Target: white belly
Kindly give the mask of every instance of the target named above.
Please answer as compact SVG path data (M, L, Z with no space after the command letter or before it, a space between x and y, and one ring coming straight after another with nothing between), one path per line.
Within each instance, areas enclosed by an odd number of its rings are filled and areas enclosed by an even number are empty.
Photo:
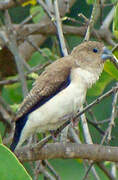
M83 103L85 96L85 92L83 96L83 94L81 90L74 84L72 84L62 91L57 95L51 99L46 103L38 109L30 114L29 117L29 123L31 123L34 128L34 129L38 129L39 132L42 132L48 130L53 130L58 128L64 122L62 117L71 113L76 113L78 109L79 109L81 104L83 104Z
M59 93L52 98L43 105L36 110L29 114L28 119L25 126L22 131L22 134L20 138L21 140L20 144L31 134L32 134L37 131L40 132L44 132L48 130L54 130L64 123L64 119L62 117L71 113L76 113L79 109L83 103L86 95L86 88L81 87L77 84L75 83L71 83L69 86Z

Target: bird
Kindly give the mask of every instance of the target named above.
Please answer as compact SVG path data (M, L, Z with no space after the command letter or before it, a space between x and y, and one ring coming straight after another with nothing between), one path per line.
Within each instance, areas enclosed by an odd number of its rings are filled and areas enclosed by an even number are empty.
M37 132L41 133L43 132L55 130L59 128L63 124L66 118L61 118L71 113L75 115L85 102L87 90L89 88L98 80L100 75L103 71L104 63L111 52L106 48L102 42L94 41L85 41L80 44L73 49L70 55L61 58L55 61L51 64L47 66L40 76L35 81L32 88L28 94L24 99L19 108L14 119L15 123L15 130L12 143L10 149L13 151L17 149L22 146L26 139L31 135Z

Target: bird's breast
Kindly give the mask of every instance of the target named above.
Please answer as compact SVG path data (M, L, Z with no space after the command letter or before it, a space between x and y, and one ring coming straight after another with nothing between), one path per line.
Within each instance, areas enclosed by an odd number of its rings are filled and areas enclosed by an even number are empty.
M38 130L36 131L42 132L48 130L52 130L56 129L61 125L65 122L64 121L63 117L71 113L76 113L79 109L83 103L84 99L85 99L86 91L81 85L74 83L70 83L70 85L66 88L60 92L43 105L36 110L31 113L28 118L28 122L27 123L32 127L32 131L36 129Z

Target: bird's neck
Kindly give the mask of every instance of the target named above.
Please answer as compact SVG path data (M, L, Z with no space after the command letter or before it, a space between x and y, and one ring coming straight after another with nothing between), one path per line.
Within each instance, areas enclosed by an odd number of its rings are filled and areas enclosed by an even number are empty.
M89 88L98 80L101 73L103 69L103 65L102 65L97 68L93 68L95 69L91 68L83 69L79 67L79 68L72 69L71 76L71 81L74 82L79 83L77 84L81 83L87 88Z

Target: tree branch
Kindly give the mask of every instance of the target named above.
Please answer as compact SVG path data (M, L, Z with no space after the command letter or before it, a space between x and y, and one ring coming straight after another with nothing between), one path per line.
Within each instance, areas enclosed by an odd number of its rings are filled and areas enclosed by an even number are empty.
M68 143L49 143L51 144L46 144L40 151L40 147L37 145L27 148L29 147L22 147L15 151L16 156L18 157L20 161L34 161L48 159L63 158L67 159L76 158L86 159L96 161L109 161L118 162L118 147L105 146L101 145L93 144L86 144Z

